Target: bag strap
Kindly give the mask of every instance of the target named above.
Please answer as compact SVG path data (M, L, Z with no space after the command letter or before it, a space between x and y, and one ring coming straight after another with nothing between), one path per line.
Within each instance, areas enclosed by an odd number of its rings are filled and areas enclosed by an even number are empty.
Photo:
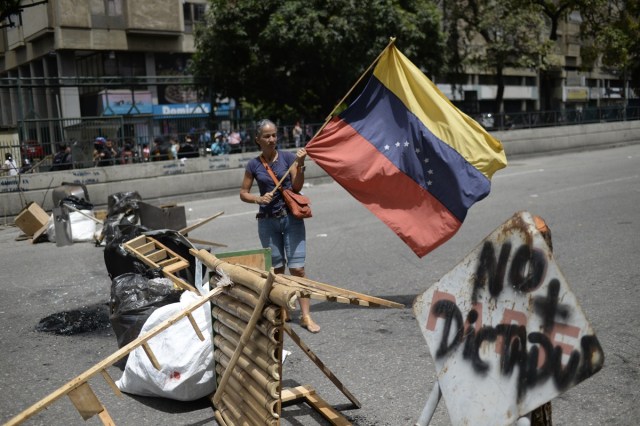
M270 168L265 159L262 155L260 155L260 159L263 165L273 180L276 185L276 189L279 189L282 193L283 191L282 186L277 177L271 168Z

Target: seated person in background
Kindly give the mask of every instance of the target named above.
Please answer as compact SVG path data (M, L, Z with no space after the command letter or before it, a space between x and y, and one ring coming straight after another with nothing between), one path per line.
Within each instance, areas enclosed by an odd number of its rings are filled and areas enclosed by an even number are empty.
M72 169L73 166L72 161L71 148L68 144L64 143L60 143L58 146L58 151L53 158L52 171L67 170Z
M162 137L156 137L154 140L154 146L151 152L151 161L159 161L168 160L170 156L170 149L165 143Z
M106 143L106 139L103 137L97 137L94 142L93 160L95 166L98 166L102 157L101 153L102 154L104 150L104 146Z
M123 164L132 164L134 161L134 154L131 142L127 141L124 146L121 152L120 157L120 163Z
M226 154L230 153L231 148L228 142L221 136L215 139L211 146L211 155L214 156Z
M114 145L112 139L107 138L106 142L104 146L103 154L99 165L105 166L110 165L115 165L118 157L118 150Z
M151 155L151 151L149 147L149 144L145 142L142 146L142 160L143 162L147 162L150 161Z
M97 137L94 143L94 164L97 166L110 166L116 164L117 152L115 148L111 139L106 139L103 137Z
M192 137L186 137L184 143L180 145L178 152L178 159L187 158L192 158L199 157L199 153L197 149L193 143Z

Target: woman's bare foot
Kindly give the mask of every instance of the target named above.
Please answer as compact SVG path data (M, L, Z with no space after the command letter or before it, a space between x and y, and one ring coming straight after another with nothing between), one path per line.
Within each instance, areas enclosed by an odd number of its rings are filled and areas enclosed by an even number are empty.
M302 315L300 322L300 325L304 328L306 328L309 332L314 333L318 333L321 329L319 325L313 321L313 320L310 315Z

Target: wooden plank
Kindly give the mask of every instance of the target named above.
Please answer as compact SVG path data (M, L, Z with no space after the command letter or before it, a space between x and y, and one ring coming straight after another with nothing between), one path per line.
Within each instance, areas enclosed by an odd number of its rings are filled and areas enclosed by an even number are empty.
M235 252L217 253L216 258L223 259L228 262L252 268L254 268L266 278L268 272L271 268L271 250L267 248L268 249L260 249L240 251Z
M142 344L143 349L149 359L156 370L160 371L161 370L161 366L150 347L149 346L146 342Z
M202 341L206 340L195 320L193 316L189 313L188 312L187 317L191 324L196 334L201 341Z
M116 426L115 422L113 420L109 414L106 408L104 408L99 414L98 412L98 416L102 422L104 426Z
M146 243L146 236L142 235L126 242L126 244L133 248L137 248Z
M185 281L181 279L170 273L164 273L164 276L173 282L177 287L182 289L191 291L199 295L200 295L199 291L196 288Z
M315 390L309 385L305 385L292 388L283 389L281 395L281 399L283 403L291 403L302 400L306 402L326 419L334 426L346 426L352 424L317 394Z
M356 292L311 280L306 278L287 275L286 278L304 285L310 288L330 292L338 296L350 297L362 300L368 302L372 306L382 306L394 308L406 308L403 304L398 303Z
M137 248L137 251L146 256L147 254L156 249L156 242L154 241L150 241Z
M172 257L168 257L159 262L157 262L159 266L164 267L176 262L180 261L180 258ZM166 250L163 250L167 255ZM150 258L150 256L145 256L148 258Z
M103 377L117 396L122 397L122 393L115 383L114 381L105 369L104 368L101 372Z
M167 266L163 267L163 272L170 273L174 273L183 269L187 268L190 264L186 261L180 260L176 262Z
M283 324L283 328L291 338L305 353L309 358L325 375L356 407L360 408L361 404L358 400L346 387L335 375L303 341L291 328L288 324Z
M327 301L369 307L379 307L383 306L397 308L404 308L404 305L383 299L355 292L304 278L287 275L279 275L276 282L282 279L288 280L287 285L298 287L307 293L299 295L302 298L309 298L314 300ZM238 263L238 265L259 274L264 277L266 273L252 265L247 265ZM222 254L216 254L216 257L222 258Z
M91 388L86 382L68 393L68 396L75 407L85 421L97 414L101 412L104 408Z
M353 425L349 421L323 399L314 391L306 396L306 400L311 406L334 426L348 426Z
M166 250L162 249L159 250L146 256L148 259L156 263L163 260L167 258L167 254Z
M195 229L224 214L224 210L219 212L195 224L186 227L178 231L180 234L185 235L189 233L191 231Z
M228 247L228 245L221 243L214 242L200 239L198 239L191 237L184 237L186 238L191 242L195 244L200 244L212 246L217 247Z
M240 264L246 266L251 266L255 267L259 269L264 269L265 265L265 261L264 256L259 254L243 256L233 256L224 258L224 260L230 263L236 264Z
M337 303L346 304L358 304L356 305L366 304L363 306L368 306L367 302L336 295L323 291L318 293L314 292L310 292L309 298L316 300L324 300ZM305 288L306 291L310 291L309 290Z
M281 394L281 402L286 403L291 402L306 398L309 393L313 392L313 389L308 385L304 385L302 386L298 386L294 388L290 388L282 389Z

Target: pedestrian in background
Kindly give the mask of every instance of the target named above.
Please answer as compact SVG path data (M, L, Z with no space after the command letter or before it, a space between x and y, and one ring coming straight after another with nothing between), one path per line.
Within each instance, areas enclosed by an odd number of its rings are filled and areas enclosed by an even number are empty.
M178 141L175 137L171 137L170 140L170 155L171 153L170 159L178 159L178 154L180 147L180 145Z
M301 145L303 130L301 126L299 120L297 123L296 121L294 128L292 129L292 133L296 149L297 147L298 149Z
M306 241L304 220L294 217L288 210L280 191L274 191L276 184L262 161L271 169L278 179L282 178L293 164L297 164L282 184L282 188L290 188L297 192L301 190L304 183L304 162L307 150L299 149L296 155L288 151L277 151L277 127L272 121L264 119L257 123L256 143L260 149L260 155L248 161L240 191L240 197L243 202L259 204L259 211L256 217L258 221L258 234L263 248L271 248L272 264L276 274L284 274L286 266L292 276L305 277ZM310 312L310 300L306 298L298 298L301 311L300 325L313 333L320 332L320 326L313 321ZM250 193L254 179L257 183L261 195L257 196Z
M7 172L9 176L14 176L18 175L18 167L11 153L6 153L5 156L5 161L3 166L3 170Z
M151 157L151 151L149 147L149 144L145 142L142 147L142 161L145 162L149 162Z

